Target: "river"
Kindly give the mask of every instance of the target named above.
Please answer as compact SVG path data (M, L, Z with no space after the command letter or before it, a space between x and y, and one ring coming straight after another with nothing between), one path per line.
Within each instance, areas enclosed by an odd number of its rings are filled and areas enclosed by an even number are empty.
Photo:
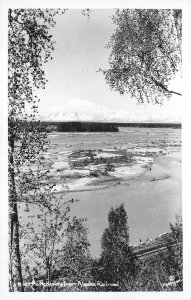
M182 202L181 197L181 129L145 129L139 128L123 129L120 133L108 134L60 134L56 134L51 137L52 144L58 153L66 147L73 150L98 148L119 147L145 147L152 142L156 146L167 150L166 155L161 155L154 158L154 163L151 169L142 174L137 174L137 176L115 185L111 185L104 189L70 192L65 196L69 199L74 198L81 200L73 205L71 211L71 215L75 215L79 217L86 217L89 230L88 237L91 244L91 254L97 257L100 253L100 242L103 231L107 226L107 218L110 208L123 203L127 212L130 237L130 243L135 244L148 238L152 238L169 230L169 222L174 222L176 213L181 213Z

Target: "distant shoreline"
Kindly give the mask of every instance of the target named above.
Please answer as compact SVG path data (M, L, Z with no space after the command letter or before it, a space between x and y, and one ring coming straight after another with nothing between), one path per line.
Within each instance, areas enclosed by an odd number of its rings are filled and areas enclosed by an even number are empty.
M23 121L22 124L23 127L28 127L29 132L31 126L31 130L32 132L33 125L37 124L41 132L45 132L49 133L54 132L105 132L119 132L119 128L164 128L177 129L181 129L182 126L181 123L163 123L155 122L157 123L151 122L130 122L132 123L109 122L79 121L69 121L65 122L59 121L40 121L35 120L37 121Z
M41 121L41 124L44 129L50 132L54 131L59 132L117 132L119 131L119 127L148 128L164 128L181 129L181 123L169 123L139 122L128 123L112 122L96 122L72 121L64 122L58 121Z
M116 123L118 127L132 127L149 128L172 128L179 129L177 128L181 129L182 125L181 123L159 123L144 122L140 123Z

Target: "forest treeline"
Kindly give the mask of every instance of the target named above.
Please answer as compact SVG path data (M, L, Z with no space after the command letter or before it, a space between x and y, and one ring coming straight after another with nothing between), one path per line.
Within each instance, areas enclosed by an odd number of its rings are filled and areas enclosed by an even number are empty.
M180 129L182 124L178 123L117 123L95 122L79 122L75 121L67 122L50 122L46 121L46 122L42 121L36 122L35 121L31 123L29 122L23 122L23 126L29 128L32 132L32 128L38 124L41 131L48 132L56 131L57 132L118 132L120 127L145 128L165 128Z
M117 123L101 122L42 122L42 126L51 131L66 132L117 132L119 131L119 127L128 127L149 128L172 128L176 129L181 128L181 124L179 123L137 123L139 122L133 123L121 123L115 122Z
M119 131L118 127L116 123L96 122L80 122L76 121L66 122L53 122L45 121L47 122L42 121L38 121L28 122L26 121L22 123L23 128L24 127L28 127L28 131L32 131L32 128L38 126L39 130L42 132L50 132L54 131L59 132L117 132Z
M117 123L117 126L120 127L131 127L148 128L169 128L180 129L181 127L181 123L150 123L144 122L146 123L141 123L135 122L137 123Z

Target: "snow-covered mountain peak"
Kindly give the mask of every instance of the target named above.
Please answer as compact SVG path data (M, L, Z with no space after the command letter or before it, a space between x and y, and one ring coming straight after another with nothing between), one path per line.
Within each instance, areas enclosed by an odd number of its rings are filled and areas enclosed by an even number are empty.
M75 98L66 103L52 107L45 110L40 113L40 119L43 121L56 121L54 122L63 121L82 121L105 122L176 122L181 120L173 113L169 114L162 110L158 109L149 113L148 111L144 110L138 110L133 113L129 113L128 111L112 110L104 106L85 100L77 98Z
M42 120L51 121L99 121L97 122L106 121L114 121L111 118L112 111L106 108L95 103L90 102L86 100L78 99L80 98L75 98L71 100L68 103L50 108L40 114Z

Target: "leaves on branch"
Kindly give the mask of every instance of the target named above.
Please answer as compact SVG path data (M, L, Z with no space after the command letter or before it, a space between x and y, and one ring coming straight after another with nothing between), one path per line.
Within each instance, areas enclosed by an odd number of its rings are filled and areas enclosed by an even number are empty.
M106 81L109 85L111 89L118 91L120 94L129 93L137 99L138 103L151 102L161 104L165 98L169 99L172 94L182 95L177 91L169 90L169 85L174 79L176 74L181 71L181 66L182 60L181 56L182 28L182 17L181 10L159 9L124 9L122 10L117 10L113 17L113 21L116 26L115 31L112 36L108 45L109 50L111 47L111 53L109 59L109 69L102 70Z

